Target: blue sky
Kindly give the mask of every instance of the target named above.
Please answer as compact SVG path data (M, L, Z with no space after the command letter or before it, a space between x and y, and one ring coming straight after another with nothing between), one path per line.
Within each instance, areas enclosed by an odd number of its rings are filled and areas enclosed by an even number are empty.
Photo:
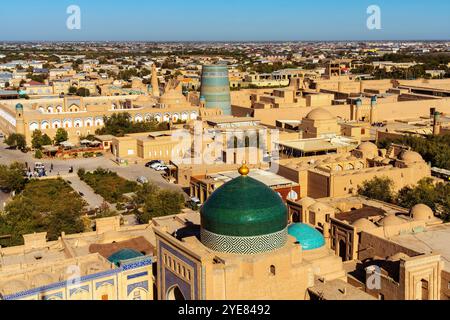
M24 0L20 1L0 1L0 40L52 40L85 41L108 40L150 41L196 41L295 40L381 40L450 39L450 1L443 0L294 0L121 0ZM366 8L374 3L381 8L382 30L368 30L366 26L367 15ZM66 29L67 7L74 4L81 8L81 30L71 30Z

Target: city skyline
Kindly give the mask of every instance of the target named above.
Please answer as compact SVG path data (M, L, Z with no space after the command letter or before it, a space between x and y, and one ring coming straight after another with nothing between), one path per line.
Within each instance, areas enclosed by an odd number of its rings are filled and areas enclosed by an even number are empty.
M234 1L217 1L210 3L203 0L196 0L188 3L176 0L168 4L131 0L124 4L108 5L107 1L101 0L91 3L85 0L73 1L60 1L56 4L52 1L45 0L38 3L29 1L2 4L3 11L0 15L0 25L4 31L0 33L0 41L120 41L179 42L190 41L215 42L288 41L384 41L446 40L450 39L450 21L445 17L450 8L450 4L442 1L432 0L425 5L417 1L366 1L347 0L338 4L329 0L325 0L318 4L313 4L302 1L283 0L276 3L264 0L256 3L252 0L244 2ZM77 5L81 10L81 30L69 30L66 25L68 17L67 8L72 5ZM366 9L372 5L377 5L381 11L381 29L368 30L367 25L368 14ZM18 24L17 17L10 12L20 12L21 20Z

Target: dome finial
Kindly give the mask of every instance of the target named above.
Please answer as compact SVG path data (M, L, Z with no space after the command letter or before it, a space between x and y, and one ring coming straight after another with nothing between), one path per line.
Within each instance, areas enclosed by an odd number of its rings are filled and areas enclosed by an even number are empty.
M249 174L250 170L248 166L247 167L247 162L245 161L243 161L242 165L239 170L239 173L243 176L247 176Z

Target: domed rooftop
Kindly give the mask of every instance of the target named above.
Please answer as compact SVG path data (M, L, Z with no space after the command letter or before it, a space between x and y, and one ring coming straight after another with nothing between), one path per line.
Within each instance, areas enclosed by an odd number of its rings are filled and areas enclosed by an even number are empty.
M316 202L317 201L312 198L308 197L304 197L297 203L300 205L301 205L303 209L306 209L312 205L316 203Z
M249 170L245 165L240 170L241 176L230 181L219 188L210 196L201 209L201 240L204 245L216 251L241 254L251 254L269 251L282 247L287 242L287 226L288 218L287 209L279 195L266 185L248 176Z
M424 161L422 157L419 153L412 151L405 151L401 154L400 159L403 161L407 163L423 162Z
M360 145L359 144L358 150L363 151L361 152L366 152L378 154L378 147L373 143L369 142L365 142Z
M332 208L322 203L318 202L315 202L311 207L310 205L309 210L316 213L323 212L328 212L333 210Z
M18 105L17 103L15 107L16 109L17 110L23 110L23 108L24 108L22 104L18 103Z
M365 218L362 218L357 220L352 224L353 226L361 231L365 231L370 230L377 228L377 226L372 222Z
M336 118L328 111L323 108L317 108L313 110L306 116L307 119L312 120L331 120Z
M411 209L410 214L411 218L412 218L416 221L427 221L431 220L434 216L434 214L431 208L423 204L418 204Z
M405 221L394 215L389 215L381 220L379 223L381 225L385 227L390 226L394 226L403 224Z
M297 241L301 244L303 250L307 251L317 249L323 247L325 244L325 240L322 234L313 227L306 224L298 223L297 224L293 224L288 227L288 231L289 235L295 237Z

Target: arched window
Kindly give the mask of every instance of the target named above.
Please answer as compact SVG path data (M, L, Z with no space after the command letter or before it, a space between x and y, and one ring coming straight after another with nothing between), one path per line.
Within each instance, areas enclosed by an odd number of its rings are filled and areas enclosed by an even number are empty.
M271 265L270 268L270 274L273 276L277 275L276 274L276 269L274 265Z

